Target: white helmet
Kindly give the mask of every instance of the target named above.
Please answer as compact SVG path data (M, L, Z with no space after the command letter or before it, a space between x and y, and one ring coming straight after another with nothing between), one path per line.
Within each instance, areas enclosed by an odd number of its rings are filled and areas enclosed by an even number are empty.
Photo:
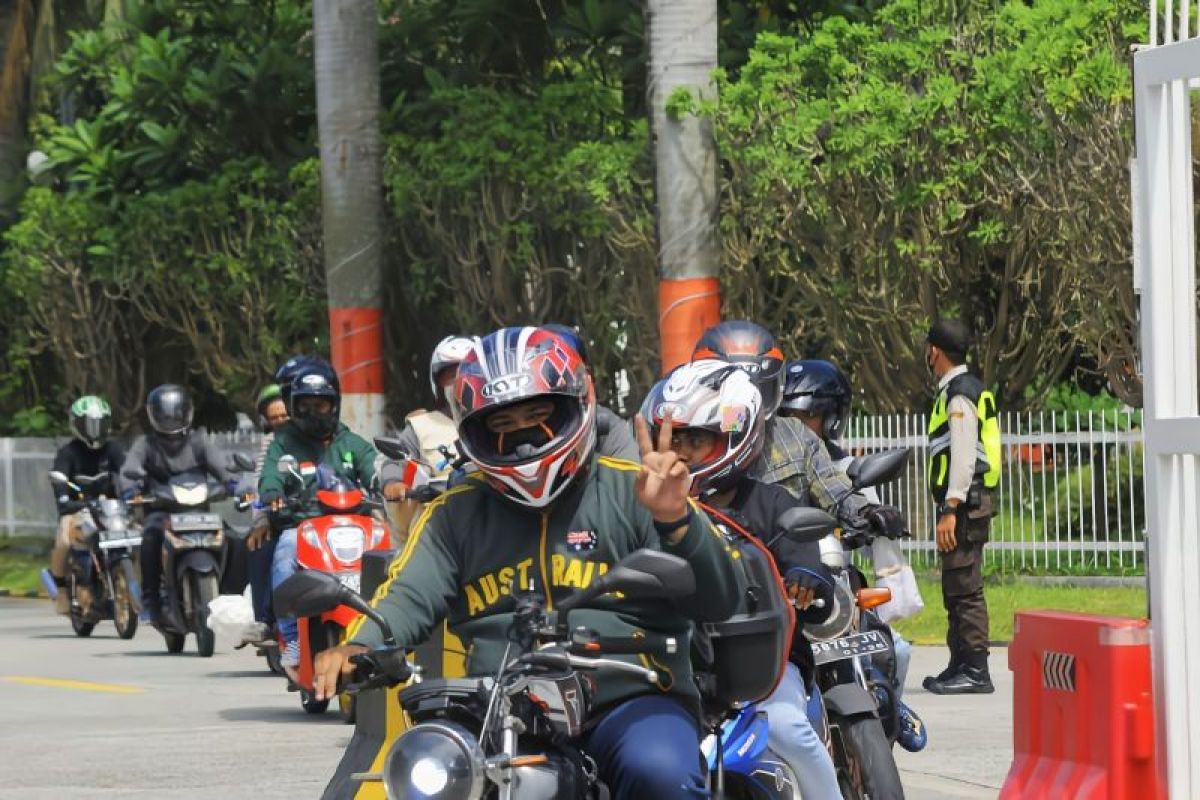
M439 389L437 382L437 377L439 373L448 368L457 367L472 349L473 343L472 338L456 335L450 335L441 340L433 351L430 362L429 377L432 392L438 400L443 399L443 394Z
M699 428L716 433L721 441L702 462L688 465L693 479L691 491L696 495L727 488L743 476L761 453L765 439L765 419L761 393L748 373L735 364L717 359L701 359L677 367L649 391L640 412L652 430L657 431L669 412L672 425L678 428Z

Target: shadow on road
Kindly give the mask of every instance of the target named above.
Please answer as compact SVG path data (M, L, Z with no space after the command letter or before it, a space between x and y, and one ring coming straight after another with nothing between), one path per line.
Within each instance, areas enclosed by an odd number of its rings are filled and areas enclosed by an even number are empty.
M268 722L297 723L311 725L344 725L335 707L321 715L310 715L301 709L297 698L295 708L263 707L242 707L221 709L218 714L223 720L231 722Z
M42 634L35 634L28 637L32 639L50 640L61 639L73 639L86 640L90 639L97 640L113 640L119 638L114 634L93 634L87 637L79 637L72 633L57 633L53 634L47 633Z
M236 670L212 672L207 674L206 677L213 678L250 678L273 677L279 680L279 677L265 668L254 670Z

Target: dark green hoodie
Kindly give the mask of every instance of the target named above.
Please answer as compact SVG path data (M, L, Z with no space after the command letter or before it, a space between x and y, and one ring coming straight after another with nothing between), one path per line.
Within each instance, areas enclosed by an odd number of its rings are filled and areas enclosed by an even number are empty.
M259 495L264 503L285 494L285 488L295 491L292 485L296 479L279 471L278 462L283 455L291 455L296 458L305 483L303 492L297 496L312 498L307 507L300 509L287 509L271 514L272 525L277 529L289 528L321 513L316 504L313 489L316 477L316 466L323 463L341 475L368 486L375 477L375 461L378 455L372 445L340 423L333 437L327 442L316 440L302 433L293 422L288 422L275 433L274 439L266 453L258 486Z
M512 589L533 585L547 596L548 611L584 587L630 552L648 546L688 559L695 572L696 592L677 601L604 597L570 615L572 627L583 625L609 636L631 636L639 631L678 637L679 647L670 657L618 656L653 667L661 678L656 690L696 699L689 658L690 621L723 621L736 610L740 593L734 555L706 516L697 509L686 533L675 546L660 542L649 513L637 500L633 486L640 466L633 462L597 457L579 484L542 513L505 501L477 474L426 507L372 602L392 626L398 643L412 648L426 640L443 617L467 649L467 675L495 675L504 649L515 606ZM600 708L630 697L656 691L633 676L601 671L593 707ZM361 617L349 627L348 640L375 648L383 639L377 626Z

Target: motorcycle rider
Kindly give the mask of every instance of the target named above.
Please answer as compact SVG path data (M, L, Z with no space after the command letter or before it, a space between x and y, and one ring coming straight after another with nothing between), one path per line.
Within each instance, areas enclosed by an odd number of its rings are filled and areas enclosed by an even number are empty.
M227 468L224 454L198 431L192 429L193 403L186 389L178 384L163 384L150 391L144 406L151 430L136 439L123 464L122 473L135 469L145 472L147 483L166 483L172 477L186 472L203 471L232 489L236 483L236 476ZM160 511L151 511L144 518L140 559L142 582L142 606L155 626L160 628L162 621L161 595L162 573L162 553L165 523L169 515ZM121 474L119 478L119 485L124 496L133 496L141 490L141 482Z
M313 363L300 369L293 377L289 397L290 420L277 431L267 452L258 486L260 503L269 508L273 527L282 531L277 540L271 566L271 590L298 570L296 528L302 521L322 514L312 491L320 463L339 475L367 486L374 482L377 453L373 446L340 422L340 384L336 372L326 364ZM290 672L299 665L298 627L295 618L277 619L277 626L284 644L279 663ZM288 507L284 497L296 476L280 472L278 462L283 455L295 456L302 485L294 495L302 500L299 506Z
M785 383L779 415L799 419L822 440L835 463L844 471L854 459L838 444L848 420L852 397L851 385L845 374L833 363L823 360L790 360L785 366ZM927 734L922 722L912 709L900 700L911 656L911 645L899 632L892 628L896 668L895 691L899 702L898 715L900 727L896 742L911 752L921 751L927 743ZM879 503L878 497L872 487L861 490L870 502Z
M80 476L93 476L107 472L115 475L119 472L124 456L121 446L109 438L112 427L112 415L110 407L102 398L92 395L85 395L78 398L69 408L69 423L73 438L57 451L52 468L73 481ZM57 588L65 588L71 542L79 541L85 528L90 522L85 511L86 506L76 499L65 485L53 484L59 522L50 562L50 574ZM71 599L67 592L59 591L55 598L55 611L60 614L69 614Z
M585 362L563 338L541 328L505 328L477 341L457 372L455 398L460 443L479 471L427 506L373 602L388 621L402 647L424 642L443 618L468 647L467 674L492 676L504 651L516 604L513 595L530 587L545 594L550 609L589 584L593 578L630 551L651 546L687 559L695 572L696 593L676 601L619 598L579 612L572 618L604 635L628 636L645 629L680 638L678 653L652 655L660 679L656 685L607 670L596 671L595 713L579 743L599 765L600 776L617 798L704 796L704 779L698 757L697 693L687 655L691 621L725 620L736 608L739 592L733 559L706 515L689 500L690 475L669 447L671 427L666 423L655 447L643 422L639 423L640 464L595 455L595 392ZM317 656L315 689L318 699L336 694L338 677L354 670L349 658L381 644L381 631L362 616L347 630L348 643ZM611 656L639 664L636 656Z
M718 359L700 359L676 368L649 391L639 414L650 425L652 436L659 431L668 412L673 423L671 448L685 462L692 477L691 492L749 534L767 543L781 514L798 505L807 505L781 487L756 480L748 474L764 446L766 422L761 395L747 374L737 366ZM840 798L837 774L829 752L806 713L808 702L805 681L798 664L811 673L813 662L811 648L800 632L804 621L823 622L832 610L833 578L822 563L817 543L798 544L784 537L767 544L798 612L791 658L774 693L758 704L769 720L768 742L771 750L787 762L795 774L804 798ZM820 607L813 606L814 599L824 600Z
M271 607L270 570L276 541L270 537L271 530L269 516L265 509L257 508L252 513L250 531L246 539L246 546L249 552L248 565L255 621L255 625L243 634L243 642L247 644L267 644L271 643L270 632L275 618ZM255 463L254 486L261 476L266 454L274 438L274 433L289 420L287 407L280 384L272 382L260 391L256 401L256 406L264 434Z
M771 333L758 324L744 320L724 321L706 330L696 345L692 359L718 358L738 365L748 372L762 394L764 412L767 418L766 445L754 474L766 483L781 484L797 498L807 498L816 506L837 517L846 536L860 535L869 529L894 537L904 532L904 519L899 510L887 505L869 503L863 496L851 493L851 482L832 460L820 437L799 420L776 415L782 399L785 378L783 354Z

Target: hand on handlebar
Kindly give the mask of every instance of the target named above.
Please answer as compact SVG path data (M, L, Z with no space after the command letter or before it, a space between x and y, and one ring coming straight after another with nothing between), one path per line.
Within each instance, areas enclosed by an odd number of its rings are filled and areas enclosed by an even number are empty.
M357 666L352 657L369 652L369 648L360 645L346 644L322 651L317 655L314 665L314 692L318 701L333 698L338 692L339 678L351 676Z
M245 541L248 550L252 552L258 550L266 541L270 534L270 528L269 524L261 524L250 531Z

